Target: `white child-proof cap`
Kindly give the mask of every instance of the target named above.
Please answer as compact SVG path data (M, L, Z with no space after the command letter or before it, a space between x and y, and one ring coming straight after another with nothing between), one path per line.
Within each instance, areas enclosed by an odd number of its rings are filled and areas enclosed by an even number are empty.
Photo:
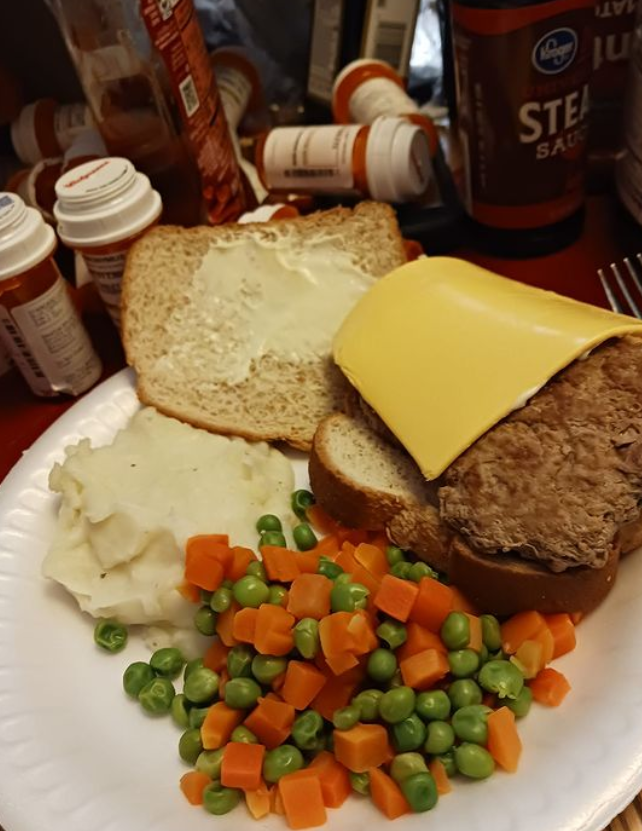
M158 219L163 208L159 194L153 189L147 176L137 171L129 160L117 156L88 162L72 169L59 178L55 186L57 201L54 206L54 214L58 224L58 233L63 242L72 247L98 247L117 242L139 233Z
M28 207L20 197L12 193L0 192L0 280L4 280L25 272L34 267L51 255L56 246L56 236L52 228L45 223L39 211Z
M12 144L17 156L24 164L35 165L43 156L36 135L35 126L36 108L39 102L33 102L22 108L17 118L12 122L10 130Z
M407 202L421 197L427 189L431 178L432 168L429 143L423 129L402 118L388 117L379 117L371 125L366 148L366 173L369 192L374 200L392 202Z

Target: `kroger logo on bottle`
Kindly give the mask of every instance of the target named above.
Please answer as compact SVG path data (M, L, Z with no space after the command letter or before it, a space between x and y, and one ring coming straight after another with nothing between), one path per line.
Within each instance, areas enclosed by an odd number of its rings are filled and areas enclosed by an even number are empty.
M573 61L576 55L578 46L578 37L575 31L569 28L559 28L545 34L536 44L532 53L532 62L535 68L544 74L551 75L564 71Z

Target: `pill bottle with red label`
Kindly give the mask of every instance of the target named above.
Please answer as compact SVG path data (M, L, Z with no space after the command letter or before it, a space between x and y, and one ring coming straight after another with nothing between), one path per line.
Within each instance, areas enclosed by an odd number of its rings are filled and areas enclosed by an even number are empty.
M54 207L54 214L58 224L58 235L65 244L81 254L106 308L116 326L120 328L120 309L121 283L127 254L133 243L158 222L162 209L161 197L152 187L148 177L137 171L129 160L115 156L81 165L64 174L56 183L57 202Z
M364 58L356 60L344 67L335 80L332 93L332 109L334 121L340 124L354 123L359 124L372 124L379 116L402 116L423 128L429 141L432 156L436 151L438 140L437 131L430 117L420 112L416 103L406 92L404 82L398 73L384 61Z
M594 0L546 0L540 3L517 0L453 0L452 9L459 135L465 168L465 204L474 224L476 244L502 256L538 256L566 246L581 233L585 193L590 77L592 72Z
M91 387L100 378L102 367L70 296L68 286L58 270L53 258L57 243L55 233L36 210L27 207L16 194L0 192L0 340L36 395L48 397L60 394L79 395Z
M268 190L325 194L350 195L397 203L416 201L424 195L431 181L431 163L429 142L423 129L402 118L379 118L371 125L330 125L275 128L260 139L257 144L255 160L262 182Z
M12 122L11 129L12 144L17 155L24 163L33 165L43 159L61 156L71 145L78 135L93 126L93 120L89 108L83 103L60 105L53 99L41 99L24 107L17 118Z
M111 155L130 159L138 170L147 175L162 196L166 221L189 225L205 222L216 224L237 219L246 208L246 194L204 39L192 0L51 0L50 4L58 22L98 128Z

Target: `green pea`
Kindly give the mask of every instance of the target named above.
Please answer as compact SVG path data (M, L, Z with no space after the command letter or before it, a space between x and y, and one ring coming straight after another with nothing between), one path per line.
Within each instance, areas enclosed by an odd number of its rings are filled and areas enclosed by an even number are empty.
M126 694L133 698L137 698L142 688L156 676L148 663L142 661L138 661L129 665L126 669L123 675L123 687Z
M221 613L227 611L230 607L232 603L233 597L232 591L228 588L220 587L214 592L210 605L213 611L217 613Z
M189 703L183 693L175 695L171 702L170 711L172 719L176 725L184 730L191 726L189 719Z
M422 773L428 771L424 758L420 753L414 752L405 752L397 755L393 758L390 769L390 776L399 784L407 778L418 773Z
M478 779L483 779L488 777L493 773L495 766L493 758L489 752L478 744L464 742L455 748L455 761L458 771L469 778Z
M337 576L334 581L336 585L344 585L348 584L352 582L352 575L348 573L343 572Z
M439 760L442 764L446 773L449 778L455 776L457 772L457 767L456 765L454 747L452 749L442 754L435 755L435 758Z
M470 705L460 708L453 714L451 722L455 734L460 740L485 745L488 738L487 718L492 709L478 703L478 705Z
M463 612L453 611L448 614L441 627L440 636L446 647L450 650L455 650L462 649L468 646L470 639L470 624L467 616Z
M479 667L480 661L478 653L474 649L467 648L465 649L453 650L448 653L448 660L451 674L456 678L464 678L473 676Z
M235 709L247 709L254 706L257 702L262 693L261 688L257 682L251 678L244 678L239 677L232 678L225 684L225 702L228 707Z
M335 584L331 591L330 599L332 612L353 612L359 609L365 609L370 591L362 584L353 582L345 584L335 582Z
M415 708L418 715L426 721L440 720L442 721L447 719L451 711L451 703L447 693L443 690L432 690L419 693L417 697Z
M210 605L214 592L203 589L200 589L200 598L202 603L206 605Z
M527 715L530 710L532 702L532 693L529 687L525 685L515 699L505 698L503 704L509 708L515 714L516 718L521 718Z
M414 712L408 717L400 722L393 724L391 732L392 736L393 745L396 751L401 752L406 752L418 750L423 744L426 738L426 727L421 719Z
M451 683L448 689L448 694L453 710L456 710L464 706L481 703L483 696L482 690L476 682L472 679L457 679Z
M381 648L377 648L371 652L368 658L366 669L369 676L374 680L378 682L384 682L389 680L394 676L397 669L397 661L394 653L390 650Z
M265 582L252 575L246 575L236 581L232 590L234 598L242 607L258 608L259 606L267 601L269 594L269 589Z
M195 766L196 770L204 773L214 780L220 779L224 748L220 748L215 750L205 750L200 753L196 760Z
M270 585L269 588L268 598L266 602L271 605L284 606L287 604L288 591L284 586L276 585Z
M480 667L489 660L489 651L486 645L483 642L481 648L479 651L479 661Z
M385 721L391 724L395 724L402 721L410 716L414 712L416 697L414 690L407 686L402 686L390 690L384 693L379 702L379 715Z
M376 633L379 639L387 643L390 649L395 650L406 642L407 638L407 630L403 623L390 619L386 619L376 628Z
M368 772L357 773L349 771L349 777L352 790L362 795L367 796L370 792L370 778Z
M205 667L195 668L184 682L183 691L188 701L194 704L203 704L210 703L216 696L218 692L219 682L219 677L217 673Z
M403 676L401 672L398 668L393 675L388 681L385 686L385 689L388 690L403 686L404 686Z
M307 515L307 509L313 505L316 501L314 495L309 491L304 489L300 489L293 492L291 499L291 506L294 513L300 520L305 520Z
M350 704L350 705L340 708L334 711L332 721L335 728L342 731L351 729L353 727L360 721L360 708L354 704Z
M398 547L393 545L389 545L386 549L386 558L390 567L392 567L401 562L406 562L406 558L405 553L402 549Z
M192 765L195 764L198 757L203 750L203 747L199 728L193 728L186 731L181 735L178 747L180 758Z
M211 636L215 634L216 630L216 623L217 617L215 612L208 606L202 606L196 611L194 618L194 625L198 632L207 636Z
M200 728L205 720L209 711L209 706L204 707L193 707L189 710L188 717L188 726L191 728Z
M126 646L128 638L128 629L122 624L112 618L100 619L95 626L94 631L94 642L102 649L113 654L122 651Z
M371 723L379 720L379 705L384 694L381 690L373 689L368 689L362 691L352 698L351 703L359 708L359 720L366 723Z
M177 677L180 673L185 663L185 659L179 649L172 647L166 647L157 650L153 653L150 659L150 665L156 674L163 677L172 679Z
M285 774L292 773L302 768L304 764L304 760L301 752L298 747L290 744L283 744L265 753L263 764L263 776L266 782L275 783Z
M230 649L227 656L227 668L230 678L247 677L251 677L252 673L252 662L256 653L249 645L239 644Z
M153 715L160 715L168 713L170 710L172 701L175 696L175 690L173 684L169 679L162 677L155 677L142 688L138 695L138 699L144 709L149 713Z
M255 577L264 582L267 582L267 576L265 568L261 561L256 560L249 563L246 569L246 575Z
M397 578L402 579L409 580L410 578L411 564L406 561L400 561L391 566L390 573Z
M336 563L328 559L320 558L317 572L334 581L339 575L344 573L342 567Z
M258 744L258 737L248 728L243 725L239 725L231 732L230 741L234 742L252 744Z
M287 547L286 539L283 533L279 531L267 531L260 536L259 547L264 546L268 546Z
M203 666L203 662L202 658L196 658L186 663L183 674L183 681L185 682L195 669L202 668Z
M292 532L294 541L299 550L304 551L310 550L315 547L317 543L317 539L312 529L308 523L300 523L294 527Z
M422 579L427 577L435 579L437 574L426 562L419 561L412 564L409 573L409 579L418 583Z
M294 743L300 750L309 750L313 749L317 746L319 738L324 728L323 718L314 710L306 710L299 714L294 721L291 730L291 736Z
M524 676L514 664L505 660L489 660L481 669L478 676L478 682L484 690L497 694L500 699L507 698L514 699L519 695L524 685Z
M312 618L302 618L296 625L293 630L294 638L294 645L303 658L310 660L316 656L320 648L319 624L318 621Z
M428 723L426 733L426 739L424 747L426 753L431 754L441 754L445 753L451 749L455 740L455 735L452 725L445 721L436 720Z
M491 652L496 651L501 648L502 644L500 624L495 616L488 614L482 614L480 617L482 632L482 640L484 644Z
M252 676L261 684L268 685L287 670L287 660L284 658L267 655L256 654L252 660L251 667Z
M435 807L438 799L438 795L436 786L433 776L428 772L415 774L407 778L401 783L400 787L410 806L413 812L424 812L430 810Z
M218 781L214 781L203 789L203 806L205 810L214 815L223 815L228 813L234 809L240 801L240 790L223 787Z
M282 523L278 516L271 514L266 514L259 518L256 523L256 530L261 534L268 531L282 531Z

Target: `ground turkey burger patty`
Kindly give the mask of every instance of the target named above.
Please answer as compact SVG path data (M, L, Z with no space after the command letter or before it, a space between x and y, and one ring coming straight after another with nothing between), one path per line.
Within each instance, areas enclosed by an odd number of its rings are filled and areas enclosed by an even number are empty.
M439 496L441 518L476 550L490 555L516 551L523 557L540 561L556 572L575 566L604 567L620 527L639 518L642 495L642 337L627 336L606 343L556 376L524 406L488 432L446 470Z

